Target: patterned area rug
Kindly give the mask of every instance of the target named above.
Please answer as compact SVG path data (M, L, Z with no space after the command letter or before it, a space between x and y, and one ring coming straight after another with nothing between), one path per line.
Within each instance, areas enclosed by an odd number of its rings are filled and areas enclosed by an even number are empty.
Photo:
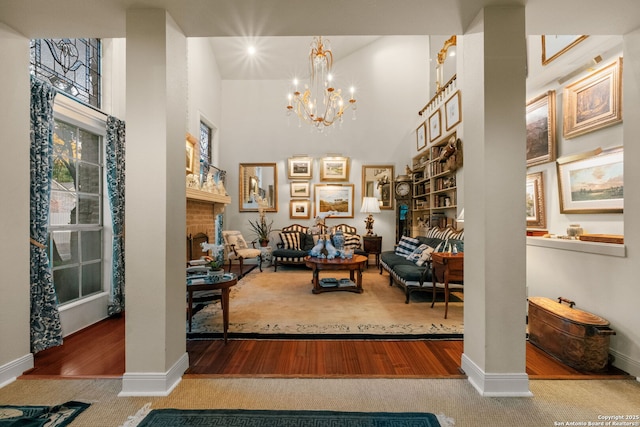
M18 406L6 405L0 406L0 427L18 426L23 427L61 427L69 425L80 413L90 406L90 404L76 401L71 401L61 405L53 406Z
M394 339L407 338L461 338L463 331L463 302L453 294L449 304L448 318L444 320L444 302L438 302L431 308L431 292L417 292L412 295L410 304L405 304L405 292L397 286L389 286L389 275L385 272L381 276L376 268L370 268L363 273L363 294L341 291L312 294L311 271L292 267L286 268L280 267L276 273L271 269L260 272L255 270L242 279L230 291L229 338L238 338L312 338L369 337ZM216 338L222 335L222 315L219 303L211 303L197 312L193 317L192 333L188 334L188 338ZM333 275L340 279L341 272L322 272L321 278Z
M389 426L402 427L406 426L419 427L442 427L435 414L427 413L374 413L352 412L318 411L276 411L254 410L192 410L160 409L151 411L138 426L141 427L210 426L223 426L227 427L240 426L265 427L282 427L286 426L307 427L328 427L332 426L353 427L366 427Z

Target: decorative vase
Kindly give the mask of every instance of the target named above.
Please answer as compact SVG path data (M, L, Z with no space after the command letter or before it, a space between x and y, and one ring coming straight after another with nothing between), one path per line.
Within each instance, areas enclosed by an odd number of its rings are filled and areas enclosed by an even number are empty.
M571 237L575 237L579 236L583 234L583 228L578 224L570 224L568 228L567 229L567 235Z
M218 269L210 269L207 274L212 282L217 282L221 280L224 275L224 269L220 268Z
M259 242L261 247L267 247L269 243L269 239L260 239L260 241Z
M333 236L332 239L334 247L339 251L342 251L344 248L345 238L343 233L342 230L338 229Z

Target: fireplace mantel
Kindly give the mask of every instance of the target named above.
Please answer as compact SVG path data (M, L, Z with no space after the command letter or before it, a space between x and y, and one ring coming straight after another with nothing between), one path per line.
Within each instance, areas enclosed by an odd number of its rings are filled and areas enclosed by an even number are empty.
M192 188L186 187L186 196L187 200L192 200L207 203L214 205L215 214L224 212L224 207L232 201L229 195L223 195Z

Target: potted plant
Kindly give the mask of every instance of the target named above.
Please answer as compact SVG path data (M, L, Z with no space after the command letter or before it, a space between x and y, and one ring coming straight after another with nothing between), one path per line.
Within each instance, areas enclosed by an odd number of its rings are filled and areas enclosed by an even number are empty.
M208 248L210 250L211 254L204 257L210 269L208 274L212 276L220 276L224 275L224 245L209 245Z
M268 222L263 212L260 216L259 220L253 221L249 220L249 223L261 246L265 247L268 245L270 238L270 234L272 230L273 221Z

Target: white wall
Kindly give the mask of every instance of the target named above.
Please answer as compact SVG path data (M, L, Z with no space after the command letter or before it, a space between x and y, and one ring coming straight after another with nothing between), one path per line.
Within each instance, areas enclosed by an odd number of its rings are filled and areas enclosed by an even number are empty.
M214 129L220 129L221 101L221 81L215 56L213 54L209 40L205 38L187 38L188 67L188 99L187 128L189 133L199 138L200 120ZM214 165L218 164L219 154L219 133L214 131L212 156Z
M637 218L638 202L635 196L638 179L635 164L639 154L635 142L640 131L637 106L640 101L637 89L638 65L633 72L626 70L639 60L638 55L629 58L625 49L625 79L623 83L624 123L596 131L568 140L562 139L562 91L564 86L588 74L588 71L578 74L563 85L557 82L559 64L550 63L554 68L545 68L540 65L540 45L531 37L528 44L530 75L543 84L528 88L528 100L550 89L557 90L557 133L559 157L591 150L597 147L604 148L625 145L625 214L560 214L558 183L555 161L528 168L528 173L542 171L544 175L544 185L548 231L564 236L568 224L578 223L589 233L625 234L626 258L586 253L527 245L527 283L529 296L541 296L555 299L561 296L576 301L576 308L596 314L608 320L617 334L611 338L611 352L616 359L613 364L637 376L640 375L640 334L637 327L640 323L640 312L636 308L640 295L640 290L637 286L637 254L634 250L639 232L627 226ZM560 57L557 61L567 61L576 68L595 55L607 53L599 66L605 65L622 55L622 37L590 37L578 53L566 58ZM635 52L639 49L636 35ZM630 144L623 144L626 139Z
M232 199L231 205L226 208L225 229L241 229L248 239L252 238L248 229L248 220L257 217L256 213L238 213L238 163L276 162L278 177L278 213L268 215L274 222L274 227L279 228L294 223L310 224L311 220L293 220L289 218L289 182L286 170L287 159L296 154L307 154L315 159L312 183L319 183L318 160L329 153L339 153L351 159L349 182L354 184L354 219L329 219L326 224L350 223L363 235L365 214L360 214L362 191L361 165L366 164L391 164L395 166L395 175L402 174L411 157L412 149L415 145L415 117L428 98L429 66L428 37L383 37L365 48L334 64L337 86L347 90L352 83L356 88L357 107L357 120L351 121L351 112L347 112L341 128L332 129L328 134L319 134L305 123L299 128L297 117L286 117L287 92L291 83L284 80L262 81L234 81L226 80L222 82L222 117L220 137L220 149L221 167L227 171L227 189ZM383 236L383 249L391 249L395 241L395 210L386 210L375 216L374 232ZM336 51L341 48L335 44L331 47ZM303 57L308 52L299 52Z

